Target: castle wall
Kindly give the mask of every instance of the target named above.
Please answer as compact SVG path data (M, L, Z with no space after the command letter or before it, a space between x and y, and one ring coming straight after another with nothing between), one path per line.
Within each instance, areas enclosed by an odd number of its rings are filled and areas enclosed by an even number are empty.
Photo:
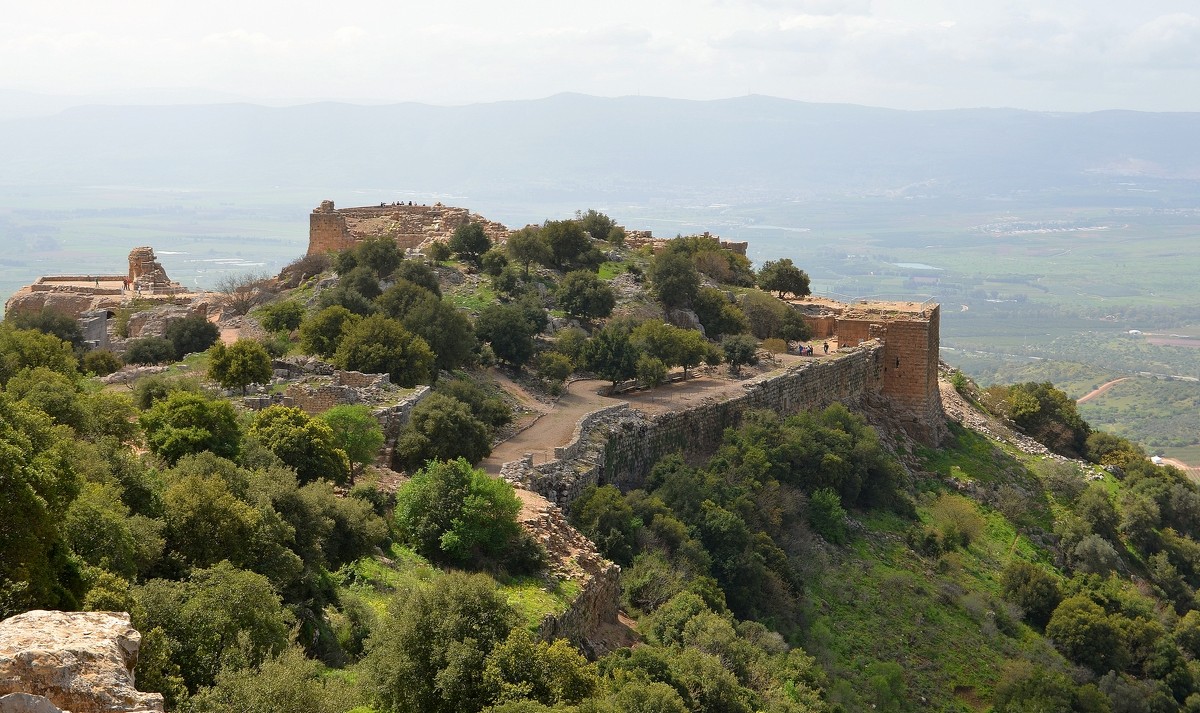
M401 250L418 248L428 241L447 241L458 228L471 222L479 222L488 236L494 243L506 241L509 230L505 226L471 213L468 209L439 204L429 205L413 205L396 203L371 206L336 209L332 201L324 201L310 216L310 239L307 255L341 251L352 247L360 240L377 237L391 238Z
M590 485L612 484L625 491L641 487L654 464L664 456L679 451L692 455L709 454L720 445L725 428L736 426L747 409L768 409L783 415L824 408L837 401L853 409L862 408L869 397L883 389L883 345L873 342L835 359L806 361L789 367L786 371L747 382L742 396L650 418L621 404L581 418L572 442L556 451L559 460L535 466L527 459L506 463L501 470L502 478L538 493L567 510L571 502Z

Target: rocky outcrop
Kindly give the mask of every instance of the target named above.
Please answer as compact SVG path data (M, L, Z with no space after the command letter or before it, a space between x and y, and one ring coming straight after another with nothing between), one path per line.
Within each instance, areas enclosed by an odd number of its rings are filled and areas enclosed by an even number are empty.
M206 299L197 299L186 305L177 305L171 304L163 305L135 313L129 316L127 331L129 338L139 338L151 336L165 336L167 328L174 322L190 317L208 318L211 306Z
M129 615L122 612L68 612L35 610L0 621L0 711L67 711L75 713L161 713L164 709L161 694L140 692L135 689L133 673L141 640L140 634L130 625Z

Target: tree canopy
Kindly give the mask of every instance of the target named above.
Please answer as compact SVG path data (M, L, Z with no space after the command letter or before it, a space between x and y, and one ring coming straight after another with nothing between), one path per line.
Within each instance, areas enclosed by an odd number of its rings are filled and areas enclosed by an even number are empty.
M221 342L214 344L209 351L209 365L208 376L225 388L240 388L244 394L248 385L256 383L261 384L269 382L272 376L271 357L262 343L256 340L243 338L228 346Z
M491 241L487 236L479 222L469 222L458 227L454 232L448 243L450 249L458 258L478 268L481 262L481 258L491 247Z
M765 290L778 292L781 298L788 294L798 298L807 296L811 293L809 275L794 265L791 259L784 258L776 261L768 261L763 264L758 276L758 286Z
M398 321L382 315L373 315L351 325L345 332L332 359L341 368L370 373L388 373L393 383L408 387L428 382L433 374L435 355L425 340L409 331Z
M346 453L339 445L333 429L322 419L310 417L298 408L273 405L257 413L246 435L265 446L287 465L294 468L301 483L307 483L322 477L340 485L349 479L349 461Z
M185 391L172 391L166 398L158 401L140 416L139 421L146 434L147 445L150 450L172 464L185 454L207 451L229 458L236 457L240 451L241 431L229 401L212 399L197 393Z

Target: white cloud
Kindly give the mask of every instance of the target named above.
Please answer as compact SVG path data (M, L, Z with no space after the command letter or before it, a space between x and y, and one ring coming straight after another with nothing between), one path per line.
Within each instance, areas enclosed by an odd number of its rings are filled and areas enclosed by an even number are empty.
M0 25L0 86L56 93L102 92L141 87L192 86L259 97L353 98L451 103L537 97L568 90L607 95L643 93L706 99L752 92L816 101L845 101L910 108L993 105L1066 110L1119 108L1200 110L1200 96L1179 89L1200 84L1200 22L1189 0L1155 0L1151 10L1120 0L1007 0L1003 3L964 3L958 0L666 0L610 0L604 5L532 0L504 4L465 0L413 5L376 0L345 0L337 6L305 0L213 0L185 5L146 0L49 0L12 7Z

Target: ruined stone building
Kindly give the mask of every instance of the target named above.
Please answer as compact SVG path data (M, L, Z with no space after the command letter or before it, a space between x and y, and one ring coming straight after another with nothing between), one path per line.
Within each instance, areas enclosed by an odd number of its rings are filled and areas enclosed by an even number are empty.
M418 248L435 241L448 241L456 229L471 222L479 222L492 242L504 242L510 231L504 225L487 219L464 208L446 206L438 202L432 206L397 203L372 206L336 209L333 201L325 200L311 213L308 255L342 251L352 247L360 240L377 237L390 237L401 249Z

